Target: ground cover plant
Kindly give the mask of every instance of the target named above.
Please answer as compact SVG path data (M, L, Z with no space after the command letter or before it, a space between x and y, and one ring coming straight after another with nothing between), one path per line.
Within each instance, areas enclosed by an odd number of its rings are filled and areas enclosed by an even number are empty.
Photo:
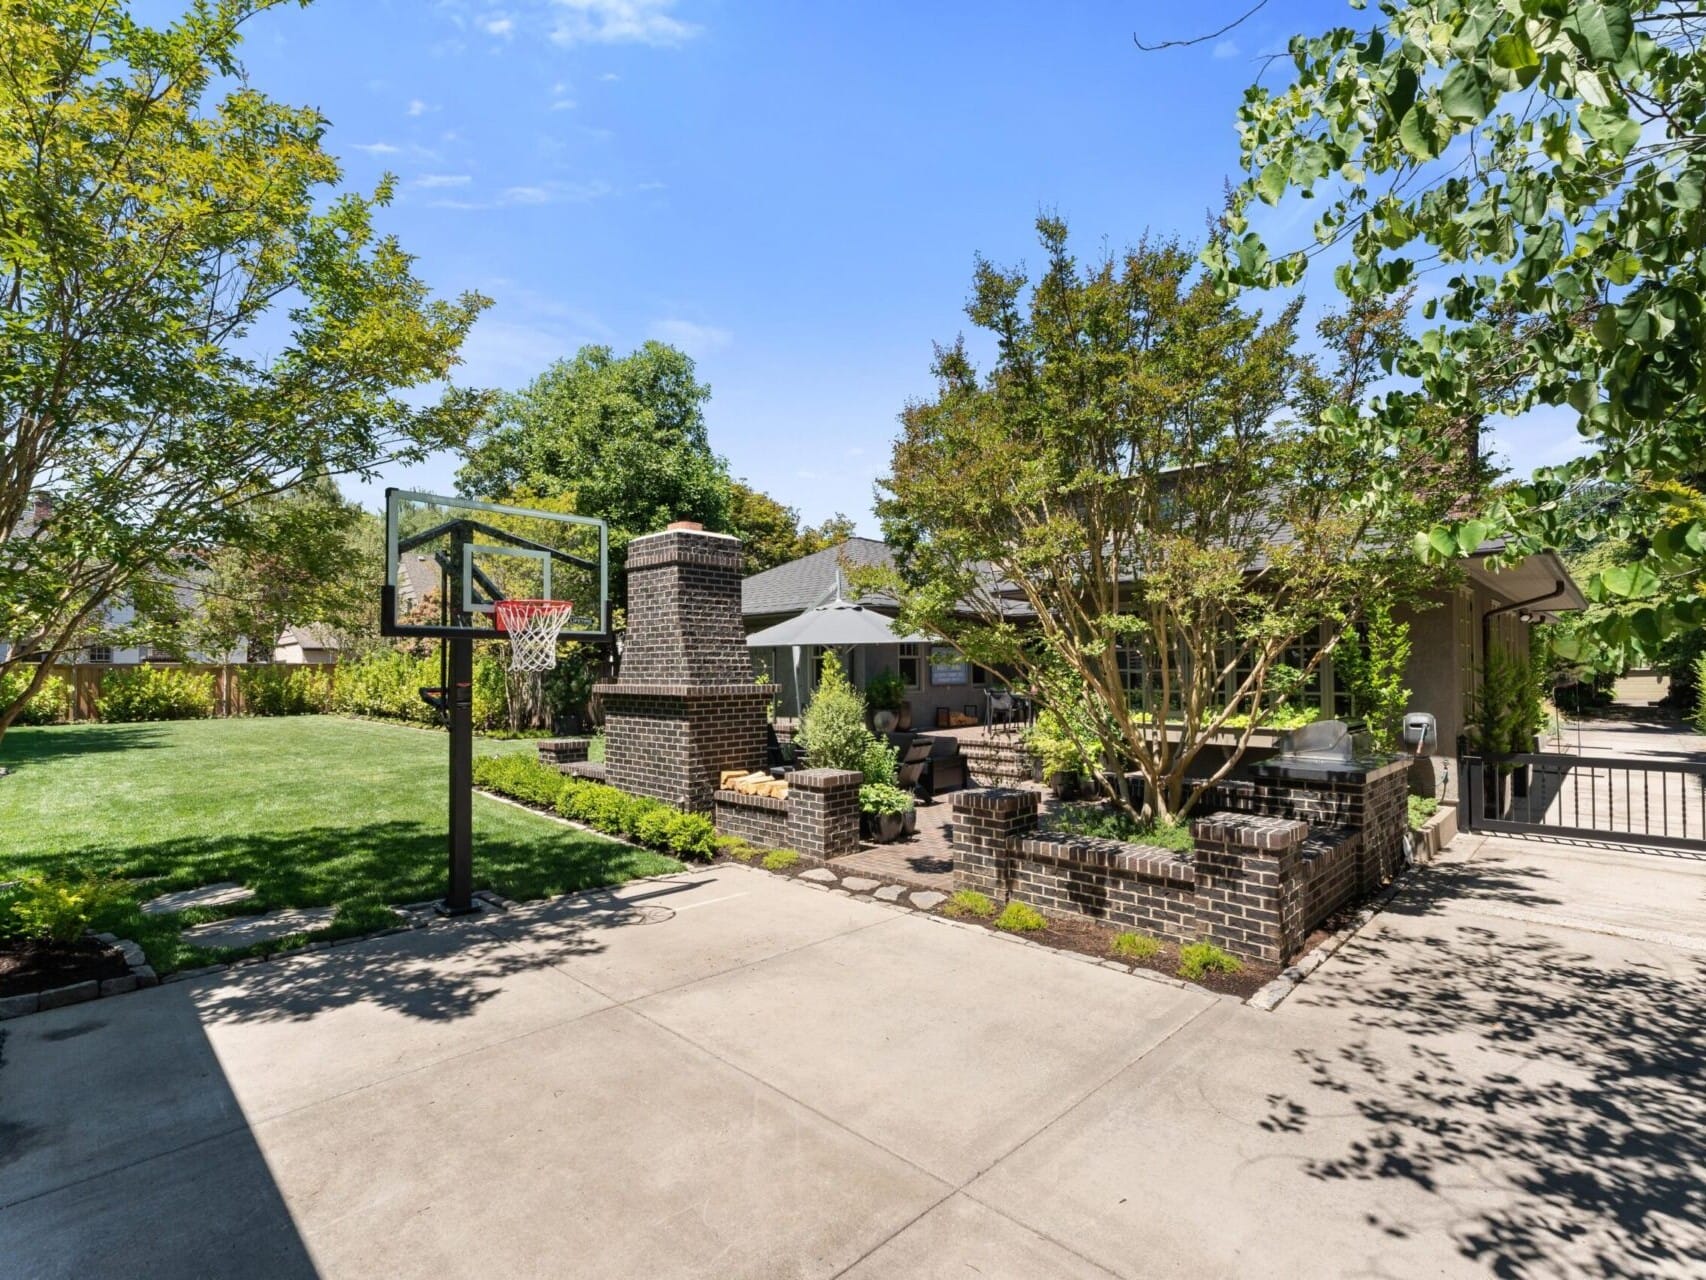
M1046 927L1048 921L1039 911L1022 902L1011 900L994 920L995 927L1008 932L1021 933L1040 931Z
M1244 969L1243 962L1209 942L1199 941L1181 947L1179 953L1178 975L1188 980L1200 980L1210 974L1236 975Z
M162 973L218 958L185 945L181 929L219 915L332 904L338 910L327 936L352 935L396 924L390 906L436 898L445 891L446 741L440 734L336 716L17 728L0 743L0 764L13 771L0 788L0 881L34 871L58 877L86 873L145 880L94 915L95 926L139 941ZM474 884L522 901L679 869L681 864L667 855L618 844L491 800L475 799ZM141 916L137 903L160 892L198 887L225 879L252 887L256 897L236 908L191 910L174 916ZM532 743L478 740L477 757L532 754Z
M1419 830L1438 811L1439 801L1432 797L1412 796L1407 797L1408 815L1408 826L1413 830Z
M996 914L995 904L984 894L971 890L957 890L950 897L948 902L942 908L944 914L952 916L973 916L986 919Z
M1048 829L1079 835L1108 839L1184 852L1194 848L1189 823L1154 819L1137 819L1124 812L1102 804L1063 804L1044 819Z

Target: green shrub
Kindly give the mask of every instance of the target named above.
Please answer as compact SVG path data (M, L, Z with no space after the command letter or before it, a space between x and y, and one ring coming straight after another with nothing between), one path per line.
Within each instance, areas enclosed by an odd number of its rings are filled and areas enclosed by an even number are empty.
M0 897L0 934L71 943L79 938L99 914L125 897L126 886L119 882L90 875L73 878L56 878L27 873Z
M715 848L719 851L740 862L749 863L763 851L759 848L739 836L717 836Z
M1158 847L1175 851L1188 851L1194 847L1189 821L1177 822L1162 820L1137 821L1124 813L1099 803L1087 804L1063 804L1045 820L1049 829L1080 835Z
M915 801L910 793L892 784L867 782L860 787L859 801L861 812L874 815L904 814L914 809Z
M437 724L437 713L420 699L419 690L424 687L437 687L440 682L440 665L436 655L413 656L400 651L387 649L374 652L360 662L339 666L332 707L342 713L395 719L422 724Z
M898 750L884 740L871 734L858 767L867 785L895 786L898 779Z
M799 737L814 768L829 768L864 772L867 753L875 737L865 725L865 700L849 683L836 655L831 651L825 655L817 690L802 716Z
M1693 717L1694 726L1700 733L1706 733L1706 654L1702 654L1695 661L1695 676L1698 701Z
M286 716L324 713L332 708L330 672L322 674L308 668L253 665L237 669L237 680L245 713L254 716Z
M474 661L471 694L471 715L473 726L481 731L508 727L509 699L506 665L490 652L481 652Z
M1110 945L1110 953L1117 958L1138 961L1150 959L1160 953L1162 946L1160 941L1148 935L1131 931L1117 933Z
M942 909L945 914L952 916L972 915L981 918L987 918L995 914L996 906L985 894L970 890L958 890L952 894Z
M1200 941L1183 946L1180 951L1180 961L1177 972L1178 976L1190 980L1198 980L1210 973L1236 974L1242 971L1243 965L1241 961L1209 942Z
M1408 813L1408 826L1414 830L1420 830L1438 810L1439 803L1436 798L1411 795L1407 797Z
M904 680L891 669L885 668L868 680L865 693L869 705L876 710L898 711L904 703L907 690Z
M665 829L668 849L678 856L707 859L712 856L717 846L717 833L711 820L700 814L670 811L666 810L668 817Z
M662 805L641 813L633 823L632 835L637 842L650 848L664 848L669 846L672 820L679 815Z
M473 770L475 784L526 803L551 808L557 808L569 781L552 767L541 762L535 757L519 754L477 758Z
M1034 932L1044 929L1047 924L1046 918L1038 911L1027 904L1017 901L1010 901L994 921L995 927L1010 932Z
M71 691L70 684L58 674L48 674L42 685L25 705L14 722L19 725L42 725L65 722L70 719ZM33 666L14 667L0 678L0 706L7 706L23 692L35 675Z
M113 669L105 672L97 707L100 718L109 723L194 719L212 717L216 704L214 675L166 667L140 667L133 669Z
M793 850L782 849L772 851L763 858L762 865L766 870L775 871L789 870L798 865L801 856Z

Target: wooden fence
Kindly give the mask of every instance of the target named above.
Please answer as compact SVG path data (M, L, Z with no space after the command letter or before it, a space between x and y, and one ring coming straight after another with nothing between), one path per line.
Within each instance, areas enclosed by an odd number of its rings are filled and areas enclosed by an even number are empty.
M159 667L195 674L214 675L215 716L222 718L246 714L240 675L244 670L269 670L290 673L301 670L322 674L328 696L335 690L337 663L214 664L158 662L141 664L78 663L61 665L54 671L71 686L70 717L72 722L99 720L98 704L105 678L116 673L133 672L149 667Z

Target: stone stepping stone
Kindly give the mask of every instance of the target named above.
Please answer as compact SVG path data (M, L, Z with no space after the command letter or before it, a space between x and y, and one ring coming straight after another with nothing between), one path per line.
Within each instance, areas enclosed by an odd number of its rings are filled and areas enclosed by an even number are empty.
M947 895L932 891L914 891L909 895L913 904L923 910L930 910L947 900Z
M870 891L880 886L882 882L878 880L864 877L850 876L843 879L842 886L855 893L862 893Z
M834 873L824 868L813 868L800 873L799 878L834 884L838 881Z
M234 882L220 882L198 888L163 894L143 904L140 909L144 915L156 915L176 913L190 908L227 906L245 901L256 896L253 889Z
M243 947L321 928L330 924L337 908L328 906L302 909L288 909L264 914L211 922L185 931L182 935L183 940L195 946L211 948L230 948Z
M887 885L877 890L873 896L877 899L888 902L897 902L904 891L903 887L898 885Z

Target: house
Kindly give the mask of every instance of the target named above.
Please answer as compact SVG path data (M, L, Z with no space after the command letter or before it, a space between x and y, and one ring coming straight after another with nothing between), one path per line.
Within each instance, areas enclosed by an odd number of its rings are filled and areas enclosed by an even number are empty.
M297 624L286 627L279 637L273 651L271 660L276 663L320 665L337 663L342 645L334 631L323 624Z
M1489 562L1504 546L1492 540L1467 559L1462 584L1428 593L1418 605L1398 609L1395 616L1409 624L1412 650L1406 673L1411 709L1434 714L1437 725L1435 788L1439 795L1455 795L1456 779L1452 765L1490 643L1502 642L1509 652L1527 653L1529 628L1560 613L1584 609L1587 602L1560 559L1548 551L1496 570ZM964 662L950 646L897 644L854 647L842 660L857 687L884 669L896 670L906 685L912 726L931 728L941 707L983 718L988 674ZM844 588L844 566L890 566L893 562L892 548L877 540L854 538L844 544L745 578L742 594L743 621L749 635L833 600ZM824 650L795 656L786 650L754 649L755 666L781 686L777 714L793 718L811 698ZM1295 700L1332 718L1353 719L1359 714L1351 690L1336 674L1329 655ZM891 616L897 611L894 599L875 594L860 598L865 607ZM1288 665L1305 667L1313 654L1307 642L1288 654Z
M988 673L968 663L950 646L897 642L892 644L850 646L840 654L851 681L861 689L876 674L889 669L900 676L906 689L907 716L902 727L928 728L936 724L939 709L982 720ZM849 590L844 579L846 568L891 567L894 553L885 542L855 536L840 544L748 577L742 582L742 611L744 628L749 636L832 601ZM796 718L814 691L827 647L814 645L807 653L781 648L754 648L753 659L757 673L781 686L776 709L781 718ZM898 609L892 597L876 593L859 596L860 605L892 618Z

